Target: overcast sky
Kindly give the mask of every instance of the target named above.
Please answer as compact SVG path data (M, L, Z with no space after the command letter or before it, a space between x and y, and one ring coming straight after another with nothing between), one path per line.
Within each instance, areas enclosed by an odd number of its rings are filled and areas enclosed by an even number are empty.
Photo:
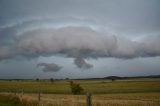
M160 74L160 0L0 0L0 79L17 78L81 78L102 77L115 75L120 76L129 76L152 75Z

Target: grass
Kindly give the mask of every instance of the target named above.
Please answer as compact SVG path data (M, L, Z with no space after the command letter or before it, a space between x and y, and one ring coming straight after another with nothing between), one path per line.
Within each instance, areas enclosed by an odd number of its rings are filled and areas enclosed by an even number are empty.
M19 101L18 97L13 96L9 95L2 95L1 93L0 98L0 106L18 106L19 105Z
M1 80L0 83L0 106L19 106L17 105L24 106L85 106L86 104L86 96L84 95L87 91L92 93L92 106L160 106L160 79L135 79L133 80L118 80L111 82L113 81L107 80L74 80L75 83L79 83L84 89L84 92L80 95L72 95L71 93L70 84L69 80L63 80L51 82L46 80L37 81L33 80L13 81L7 81ZM38 102L38 96L37 92L38 92L41 91L42 93L40 102ZM9 93L4 93L7 92Z
M119 93L120 94L98 94L92 95L92 106L160 106L160 93L127 93L123 94ZM28 93L23 95L20 93L16 95L21 98L21 106L86 106L86 96L84 95L75 95L57 94L42 94L41 96L41 100L38 104L38 95L36 94Z
M2 93L0 95L0 106L38 106L38 101L34 100L29 100L21 97L17 95Z
M84 89L84 93L86 92L90 92L94 94L99 94L118 93L133 93L152 92L160 92L160 79L142 79L138 80L118 80L113 82L109 80L74 80L75 83L79 83ZM31 80L29 81L0 81L0 92L23 92L21 91L28 93L35 93L40 91L44 93L65 94L70 94L71 92L70 85L69 81L62 80L60 81L54 81L53 83L49 81L35 81Z

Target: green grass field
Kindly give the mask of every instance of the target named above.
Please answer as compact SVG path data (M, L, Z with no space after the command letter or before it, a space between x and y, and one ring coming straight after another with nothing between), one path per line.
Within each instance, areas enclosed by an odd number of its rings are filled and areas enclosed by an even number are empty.
M84 89L83 93L90 92L94 94L100 94L119 93L136 93L155 92L160 92L160 79L137 79L133 80L118 80L111 82L113 81L107 80L72 80L76 83L79 83ZM46 80L38 81L31 80L25 81L25 80L23 81L0 81L0 92L23 92L21 91L28 93L35 93L40 91L44 93L64 94L70 94L71 92L70 85L70 81L68 80L63 80L51 82Z
M1 93L0 98L0 106L19 106L19 99L17 97L9 95L2 95Z
M92 106L160 106L160 79L135 79L133 80L118 80L114 81L108 80L73 80L74 83L79 83L80 85L84 90L81 95L72 95L71 93L70 84L70 80L61 80L52 82L48 80L40 80L38 81L32 80L7 81L1 80L0 83L0 106L19 106L16 101L19 101L20 106L85 106L86 104L86 98L85 93L88 92L92 93ZM38 95L37 92L41 91L41 100L39 103L38 99Z

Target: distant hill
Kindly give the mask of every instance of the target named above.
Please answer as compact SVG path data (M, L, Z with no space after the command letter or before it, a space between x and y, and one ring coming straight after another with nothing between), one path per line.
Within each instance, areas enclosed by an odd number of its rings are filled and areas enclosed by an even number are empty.
M52 79L57 81L60 80L100 80L104 79L113 80L117 80L130 79L134 79L147 78L160 78L160 75L149 75L147 76L135 76L127 77L129 76L124 77L118 76L109 76L101 78L85 78L71 79L67 78L63 79ZM14 80L18 81L27 80L38 80L36 79L0 79L1 80L6 80L10 81ZM37 79L40 80L51 80L49 79Z
M77 80L99 80L104 79L112 80L116 80L120 79L118 80L122 79L120 80L127 79L135 79L139 78L137 79L144 78L160 78L160 75L150 75L146 76L135 76L127 77L129 76L124 77L118 76L109 76L102 78L90 78L76 79Z
M113 76L104 77L103 79L131 79L144 78L160 78L160 75L151 75L147 76L137 76L127 77Z

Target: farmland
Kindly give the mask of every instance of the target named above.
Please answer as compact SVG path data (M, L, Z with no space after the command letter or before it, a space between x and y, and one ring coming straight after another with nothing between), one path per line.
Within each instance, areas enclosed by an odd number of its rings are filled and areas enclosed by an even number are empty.
M10 95L14 95L20 98L20 100L27 101L32 101L35 105L38 100L38 92L41 92L41 99L40 104L38 103L36 104L47 106L65 106L77 106L85 106L86 99L85 94L89 91L92 95L92 102L93 106L115 106L113 105L120 106L125 106L123 105L129 106L127 105L132 106L131 104L133 104L133 106L159 106L160 104L160 79L136 79L132 80L118 80L114 81L108 80L73 80L73 82L77 83L81 84L79 85L85 90L79 95L75 95L71 94L70 84L70 80L57 80L59 81L41 80L38 81L34 80L20 80L16 81L14 80L10 81L2 80L0 82L0 90L1 94Z
M82 93L90 92L95 94L116 93L133 93L152 92L160 92L160 80L158 79L143 79L139 80L118 80L113 82L109 80L74 80L75 83L79 83L84 89L84 92ZM43 92L44 93L64 94L69 94L71 93L70 86L70 81L62 80L51 82L48 80L42 80L38 81L30 80L25 80L23 81L0 81L0 92L22 92L35 93L39 91Z

